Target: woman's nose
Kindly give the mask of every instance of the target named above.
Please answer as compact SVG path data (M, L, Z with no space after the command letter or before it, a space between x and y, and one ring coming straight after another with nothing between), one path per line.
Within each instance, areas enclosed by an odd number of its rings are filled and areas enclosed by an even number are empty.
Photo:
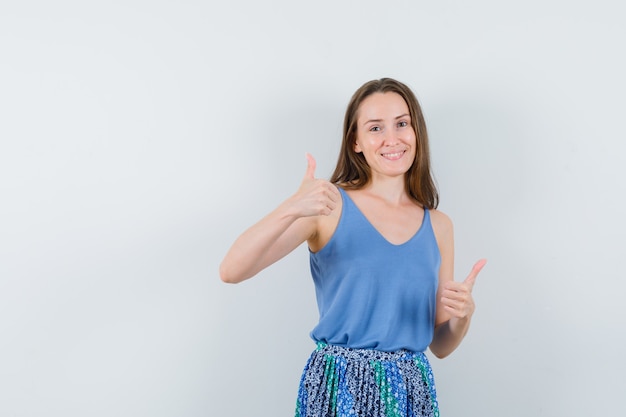
M383 139L385 144L392 145L397 143L398 142L397 133L392 129L386 129L383 135Z

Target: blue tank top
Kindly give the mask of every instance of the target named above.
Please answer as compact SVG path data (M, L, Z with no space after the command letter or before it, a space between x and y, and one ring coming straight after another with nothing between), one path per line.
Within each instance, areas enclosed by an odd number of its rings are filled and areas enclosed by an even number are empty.
M425 351L433 336L438 275L441 258L430 220L429 210L425 209L421 227L407 242L397 245L390 243L371 224L344 190L339 188L343 201L343 207L336 230L326 245L316 253L310 252L310 267L315 286L320 319L310 335L315 341L352 348L367 348L385 351L394 351L405 349L416 352Z

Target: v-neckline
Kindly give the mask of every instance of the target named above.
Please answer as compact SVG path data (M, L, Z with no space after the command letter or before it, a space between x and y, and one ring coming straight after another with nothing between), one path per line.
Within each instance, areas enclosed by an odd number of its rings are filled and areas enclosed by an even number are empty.
M362 218L377 235L388 244L394 246L399 247L407 244L417 237L420 233L424 227L424 224L427 218L427 208L423 207L423 214L422 221L419 227L414 234L409 237L406 241L397 244L392 242L379 231L363 212L361 209L352 198L346 191L340 188L344 196L348 199L350 203L356 210Z

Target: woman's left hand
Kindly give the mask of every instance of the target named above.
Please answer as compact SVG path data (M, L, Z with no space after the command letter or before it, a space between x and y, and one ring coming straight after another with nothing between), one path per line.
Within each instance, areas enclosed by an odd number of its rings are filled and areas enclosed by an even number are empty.
M463 282L458 282L450 281L444 284L444 286L440 301L445 309L452 317L460 319L471 317L475 309L475 305L472 295L472 291L477 275L486 263L486 259L480 259L473 267L470 273Z

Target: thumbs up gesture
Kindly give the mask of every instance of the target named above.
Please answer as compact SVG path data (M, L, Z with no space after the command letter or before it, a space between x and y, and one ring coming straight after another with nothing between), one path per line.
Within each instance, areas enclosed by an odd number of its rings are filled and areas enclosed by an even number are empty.
M316 160L308 153L306 154L307 162L307 167L304 177L298 190L291 198L292 205L296 210L299 216L304 217L323 215L327 216L334 210L340 198L340 196L336 186L325 180L315 178Z
M471 317L475 309L475 305L472 295L472 291L478 274L487 262L484 258L475 263L471 271L467 277L463 282L459 282L449 281L444 284L444 288L442 292L440 301L445 309L452 317L461 318Z

